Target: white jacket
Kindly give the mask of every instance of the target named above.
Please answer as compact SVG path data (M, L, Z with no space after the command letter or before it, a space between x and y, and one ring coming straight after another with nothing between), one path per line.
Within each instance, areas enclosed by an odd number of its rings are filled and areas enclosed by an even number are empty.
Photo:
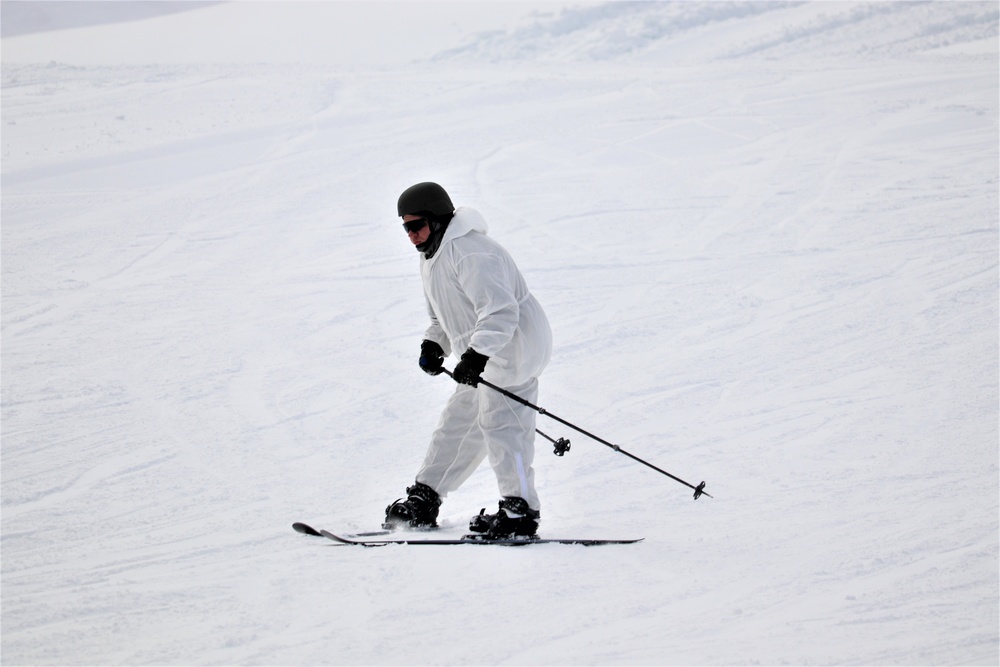
M454 352L456 359L469 347L490 358L482 378L502 386L518 385L540 375L550 359L552 339L549 323L539 303L529 291L522 275L506 250L487 235L487 225L481 214L473 209L461 206L456 211L435 254L428 260L421 254L421 273L431 321L424 337L438 343L447 355Z

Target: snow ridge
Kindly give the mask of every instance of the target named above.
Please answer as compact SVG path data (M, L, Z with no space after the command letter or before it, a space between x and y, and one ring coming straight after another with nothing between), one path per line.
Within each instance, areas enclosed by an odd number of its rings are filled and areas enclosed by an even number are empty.
M888 2L846 3L754 2L678 2L618 2L563 10L556 19L527 26L511 32L482 34L465 46L442 53L435 60L462 59L497 62L533 59L543 61L604 61L631 58L667 63L661 52L670 50L674 43L695 40L710 42L697 48L698 57L724 60L750 57L775 58L872 57L902 58L932 49L997 38L1000 13L992 3ZM725 27L739 22L742 34L729 35ZM916 31L910 30L914 22L922 26Z

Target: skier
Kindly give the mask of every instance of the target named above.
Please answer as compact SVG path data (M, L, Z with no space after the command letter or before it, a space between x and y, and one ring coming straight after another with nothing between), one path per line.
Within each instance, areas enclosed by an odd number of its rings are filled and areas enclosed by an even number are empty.
M481 214L470 207L455 208L447 192L437 183L424 182L411 186L400 195L396 206L410 241L421 254L420 268L430 319L420 350L419 367L430 375L442 374L444 358L453 352L460 357L452 374L458 385L446 405L414 484L406 489L407 498L395 501L386 508L385 528L434 528L443 497L459 488L487 456L496 475L501 497L497 514L486 514L484 509L470 521L470 529L491 538L535 536L540 518L540 502L534 485L533 456L536 412L494 390L476 388L481 378L535 404L538 391L538 377L547 364L551 353L551 332L547 318L508 252L487 234L487 225Z

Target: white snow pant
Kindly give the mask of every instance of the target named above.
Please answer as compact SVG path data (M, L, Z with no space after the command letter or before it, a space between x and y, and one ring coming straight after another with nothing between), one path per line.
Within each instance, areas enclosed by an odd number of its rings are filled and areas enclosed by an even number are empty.
M497 478L501 497L522 497L532 509L540 510L540 503L535 489L533 468L535 424L536 412L482 384L478 388L460 384L445 406L438 428L433 433L425 460L415 480L434 488L442 498L459 488L477 468L487 455ZM508 391L534 404L537 400L538 382L534 377L522 385L505 387Z

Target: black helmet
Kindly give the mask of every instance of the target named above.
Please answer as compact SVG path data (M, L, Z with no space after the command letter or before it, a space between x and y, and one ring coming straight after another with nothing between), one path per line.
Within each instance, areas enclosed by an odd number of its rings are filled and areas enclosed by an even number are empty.
M432 182L422 182L408 188L400 195L397 205L398 215L402 217L408 214L429 213L449 220L455 209L449 196L442 186Z

